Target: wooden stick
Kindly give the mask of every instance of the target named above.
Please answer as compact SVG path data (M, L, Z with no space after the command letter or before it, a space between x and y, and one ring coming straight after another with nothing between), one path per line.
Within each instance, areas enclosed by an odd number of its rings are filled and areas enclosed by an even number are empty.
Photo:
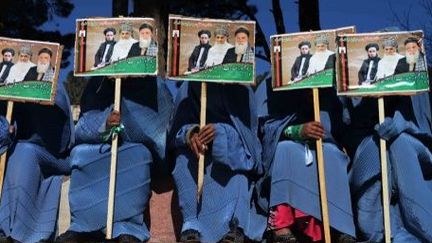
M116 183L117 158L118 138L117 133L113 133L112 137L111 154L110 180L109 182L108 205L107 221L106 230L106 239L112 239L114 212L115 189ZM121 90L121 78L116 78L115 83L115 93L114 106L114 110L120 112Z
M322 215L323 229L324 227L325 242L328 243L332 242L331 240L329 220L326 188L325 171L324 161L323 154L323 148L322 139L318 139L316 142L316 150L318 169L319 184L320 196ZM315 121L320 122L320 111L319 96L319 92L318 88L313 88L314 114Z
M0 201L2 196L3 183L5 172L6 163L7 157L7 150L1 155L0 162ZM9 124L11 124L14 101L8 101L7 105L7 109L6 118ZM9 132L9 129L8 130Z
M390 216L389 201L388 178L387 160L386 147L386 142L384 139L380 139L380 150L381 170L382 190L383 206L385 237L385 243L391 243L391 233ZM380 124L383 123L385 118L384 100L383 96L378 98L379 121Z
M207 97L207 85L204 81L201 84L201 96L200 117L200 128L204 127L206 124L206 117ZM198 167L197 191L197 200L199 203L203 190L204 170L204 164L205 158L204 154L200 154L199 158Z

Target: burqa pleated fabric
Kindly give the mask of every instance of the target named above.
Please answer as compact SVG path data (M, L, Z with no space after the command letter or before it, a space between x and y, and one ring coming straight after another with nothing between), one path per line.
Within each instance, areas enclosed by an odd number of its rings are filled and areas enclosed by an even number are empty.
M173 106L172 98L165 84L152 77L145 78L130 78L122 81L121 94L121 122L124 126L124 131L120 133L118 152L113 232L113 237L117 237L122 234L126 234L134 236L141 240L148 240L150 236L148 229L144 222L144 213L151 193L150 186L150 168L156 164L164 168L166 132ZM102 141L101 135L104 130L107 119L112 110L114 95L114 81L95 77L89 83L82 97L81 106L82 116L79 120L76 127L76 138L77 144L71 152L71 163L72 169L69 195L71 214L71 225L69 230L77 232L89 232L101 230L105 230L106 226L109 177L111 158L111 148L110 141Z
M230 229L230 223L242 229L245 235L252 240L260 240L266 226L266 218L257 212L254 200L254 178L262 172L261 155L261 147L257 135L258 124L253 94L250 87L238 85L207 84L207 124L214 124L216 131L215 139L205 157L205 168L203 192L201 202L197 203L196 193L197 189L197 173L198 161L189 148L186 141L186 133L192 127L199 124L200 98L200 83L192 82L184 82L178 92L176 99L176 108L168 142L175 161L173 173L179 199L183 220L182 232L191 229L198 231L203 242L218 242Z
M70 168L67 158L69 150L73 141L73 122L71 117L69 100L63 84L59 81L54 106L48 106L30 104L16 103L13 112L13 119L16 123L16 137L13 145L8 152L8 158L0 208L0 229L1 233L20 242L35 242L52 239L56 226L63 174L69 174Z
M265 176L259 181L260 195L260 206L268 211L271 208L280 204L286 204L316 218L321 220L321 212L315 146L315 140L309 143L296 141L284 138L283 131L287 126L302 124L307 122L314 121L313 111L312 94L311 90L300 90L276 92L271 90L270 79L258 86L256 94L260 112L261 133L263 148L263 160L266 171ZM334 88L320 89L320 109L321 123L324 128L323 148L328 202L330 226L341 232L355 237L355 230L351 204L348 173L349 159L342 151L338 142L343 131L342 112L342 105L337 97Z
M391 229L393 242L432 242L432 173L432 155L430 150L432 143L430 105L429 94L421 94L410 97L385 97L385 106L386 116L384 124L378 125L378 115L377 100L370 98L362 98L344 99L345 109L345 122L350 125L347 133L351 137L347 141L346 146L353 157L353 162L350 174L353 207L359 239L377 242L382 241L384 237L383 215L379 145L379 137L387 140L387 161L389 172L390 209Z

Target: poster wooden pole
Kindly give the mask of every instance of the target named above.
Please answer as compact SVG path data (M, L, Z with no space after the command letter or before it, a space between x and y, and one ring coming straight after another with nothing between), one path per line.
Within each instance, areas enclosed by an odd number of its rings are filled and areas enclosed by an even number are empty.
M324 228L325 242L328 243L332 242L331 240L329 220L326 188L325 171L324 161L323 154L323 148L322 139L318 139L316 142L316 150L318 169L319 185L322 216L323 228ZM314 115L315 121L320 122L320 111L319 96L319 92L318 88L313 88L313 93Z
M201 96L200 117L200 128L204 127L206 124L206 118L207 98L207 85L205 82L201 82ZM197 200L199 203L203 190L204 170L204 164L205 158L204 154L200 154L198 164L198 169L197 190Z
M391 233L389 199L388 174L387 163L386 142L384 139L380 139L380 151L381 169L382 191L384 221L385 237L385 243L391 243ZM380 124L383 123L385 118L384 100L383 96L378 98L379 122Z
M112 239L112 235L113 229L112 229L114 217L114 210L115 204L114 206L115 193L116 179L117 161L118 135L115 133L112 134L111 156L110 179L109 183L108 202L107 222L106 227L106 239ZM115 93L114 106L114 110L120 112L121 88L121 78L116 78L115 83Z
M7 151L1 155L0 162L0 199L1 201L2 193L3 183L5 172L6 163L7 157ZM11 124L12 116L13 109L14 103L13 101L8 101L7 105L7 109L6 118L9 124Z

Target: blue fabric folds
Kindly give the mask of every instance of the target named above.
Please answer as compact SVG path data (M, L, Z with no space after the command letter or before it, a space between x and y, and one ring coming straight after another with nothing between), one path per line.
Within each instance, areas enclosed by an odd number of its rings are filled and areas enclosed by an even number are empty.
M127 234L132 235L144 241L149 239L150 235L144 220L144 213L151 193L150 188L150 172L153 167L157 173L167 173L167 166L164 162L165 156L165 149L166 131L173 106L172 98L164 83L152 77L146 78L130 78L122 81L121 118L121 122L124 126L124 131L120 133L117 164L117 181L115 199L113 237L117 237L121 234ZM81 105L82 115L76 126L76 136L77 144L71 152L71 163L72 169L69 195L72 220L69 230L80 232L88 232L100 230L105 230L106 224L107 205L109 178L109 170L111 162L111 148L109 143L103 143L101 135L105 130L106 120L111 112L114 93L114 81L100 78L92 78L83 94Z
M8 158L0 208L0 232L20 242L35 242L52 239L55 230L58 211L62 178L62 174L68 174L70 170L69 163L66 157L73 141L73 129L68 98L62 83L59 82L54 106L44 106L33 104L15 104L13 119L17 127L16 141L8 152Z
M186 143L186 133L193 126L199 124L200 92L200 83L193 83L184 82L180 88L176 100L176 110L171 127L168 143L174 166L173 175L177 189L181 211L183 215L183 224L182 231L193 229L199 231L203 242L217 242L230 230L229 226L230 222L238 222L238 226L242 229L247 237L253 240L260 240L266 226L266 217L258 213L254 199L254 178L262 172L262 167L260 155L261 149L257 136L257 119L253 95L249 87L238 85L207 84L207 124L212 123L216 130L215 138L206 154L203 193L201 202L197 203L196 196L197 184L197 170L198 160L192 153Z
M272 92L270 82L263 82L258 88L256 93L257 99L261 101L259 110L263 111L261 121L261 129L263 149L263 159L266 170L265 176L259 181L260 195L260 206L267 211L274 206L285 203L316 218L321 220L321 213L315 147L315 142L297 142L286 138L281 134L287 126L306 123L314 120L313 113L312 93L308 90L301 90L282 92ZM350 159L341 150L337 142L341 137L343 129L342 114L342 106L333 89L320 89L320 97L321 123L325 130L323 142L323 148L330 222L331 227L350 235L355 236L354 222L351 205L348 172ZM312 155L312 163L308 163L308 149Z
M379 151L379 137L387 140L387 151L390 199L390 214L393 242L429 242L432 238L432 223L430 219L432 215L432 170L431 137L429 94L421 94L410 97L392 97L386 98L386 118L383 124L377 125L377 119L373 120L376 132L372 130L369 135L364 137L356 150L351 152L354 156L350 175L353 198L354 212L357 218L356 223L359 238L363 240L380 241L384 238L384 233L381 194L381 175ZM356 102L350 101L348 108L350 115L356 114L360 118L362 114L354 111L373 109L372 105L376 106L376 102L367 102L361 100ZM359 130L363 119L351 119L349 131ZM368 125L373 128L372 124Z
M0 155L4 153L9 147L12 143L13 142L13 138L12 134L9 133L9 123L4 116L0 116Z

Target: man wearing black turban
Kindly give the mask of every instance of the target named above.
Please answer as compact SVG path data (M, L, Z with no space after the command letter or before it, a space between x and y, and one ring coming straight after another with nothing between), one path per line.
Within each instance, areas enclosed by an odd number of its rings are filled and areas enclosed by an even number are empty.
M291 79L292 81L296 81L300 80L305 76L309 66L309 62L312 55L310 53L311 43L308 41L303 41L298 44L298 47L300 51L300 56L297 57L291 69Z
M4 48L2 51L3 60L0 64L0 83L4 83L9 73L11 67L14 65L12 61L15 52L13 49L9 48Z
M189 71L193 71L191 72L197 71L203 68L206 61L207 60L208 52L211 46L209 43L211 36L211 32L208 30L200 30L198 33L199 41L200 39L200 44L196 46L195 47L189 59L188 70Z
M116 42L115 40L116 30L113 28L106 28L103 33L104 33L105 38L105 42L104 42L99 46L98 50L95 55L95 60L94 67L103 66L107 63L109 63L113 52L113 48Z
M374 80L377 72L378 64L381 58L379 57L378 56L379 45L376 43L370 43L365 46L366 53L367 51L368 58L364 60L360 69L358 73L358 84L360 85L364 83L364 82L368 83L373 80Z

